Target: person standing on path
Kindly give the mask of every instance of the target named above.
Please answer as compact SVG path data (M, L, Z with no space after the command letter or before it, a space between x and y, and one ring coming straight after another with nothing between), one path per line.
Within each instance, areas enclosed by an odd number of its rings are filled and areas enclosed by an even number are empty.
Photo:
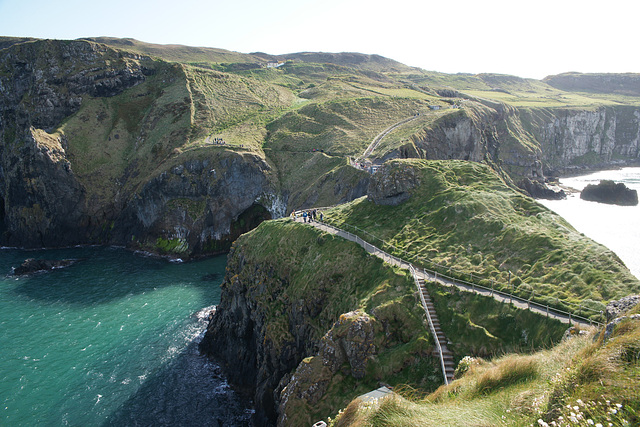
M303 217L303 222L306 223L307 221L307 217L308 215L306 211L304 211L302 215Z

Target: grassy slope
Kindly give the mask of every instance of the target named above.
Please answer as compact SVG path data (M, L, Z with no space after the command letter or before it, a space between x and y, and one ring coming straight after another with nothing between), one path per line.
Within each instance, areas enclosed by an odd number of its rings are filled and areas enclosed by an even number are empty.
M398 206L378 206L366 199L360 199L327 212L327 220L344 229L353 224L396 247L397 254L423 265L468 280L471 272L475 281L490 287L493 280L497 286L529 299L535 291L535 300L566 308L562 301L574 304L573 309L582 302L599 311L603 306L599 302L640 291L640 284L612 252L577 232L564 220L533 200L507 187L491 169L481 164L458 161L426 161L406 160L393 162L393 170L401 177L405 168L412 168L420 178L422 184L413 190L410 200ZM512 284L506 285L510 276Z
M459 379L423 399L414 394L404 393L382 401L379 406L364 405L358 401L352 402L332 425L336 427L354 425L381 426L385 425L408 426L510 425L515 426L539 425L540 421L557 425L637 425L640 421L640 397L637 390L640 383L640 360L638 356L640 337L640 322L627 320L617 325L611 338L604 342L601 337L588 334L565 341L554 348L531 355L507 355L489 362L481 359L471 359L465 362L466 372L457 375ZM640 306L631 311L639 313Z
M377 388L379 380L392 385L408 385L427 392L435 389L441 382L438 364L431 356L433 342L429 335L422 310L415 295L413 281L406 271L397 269L368 254L358 245L308 226L285 219L265 222L256 229L242 236L234 245L228 268L235 271L239 259L232 254L242 253L242 264L252 267L240 269L239 279L249 287L248 292L257 298L257 309L265 313L266 340L273 342L277 348L282 348L284 342L295 340L288 312L295 307L298 312L305 312L299 301L307 301L317 308L317 315L304 319L313 331L313 339L320 339L331 327L338 336L350 317L342 314L356 310L366 313L374 318L376 355L368 359L365 378L357 379L349 375L347 369L328 377L317 356L309 354L303 366L314 369L310 382L329 381L328 390L320 401L312 405L302 399L292 403L289 409L289 420L297 425L306 425L333 414L356 396ZM494 340L478 336L475 342L480 342L489 353L496 353L506 349L523 348L532 349L558 342L565 328L558 322L505 307L502 326L517 333L493 331L500 337ZM473 321L492 329L496 324L494 313L488 311L474 315ZM535 322L540 336L532 335L527 345L522 344L521 330L531 328ZM468 330L472 334L474 329L461 325L461 330Z
M451 75L417 70L380 57L354 54L334 55L303 54L275 69L242 66L267 61L263 57L222 50L172 45L155 45L128 39L96 38L95 40L117 48L194 66L175 67L173 79L150 78L141 88L134 88L111 100L93 100L83 103L82 111L68 121L63 130L74 134L74 168L86 177L87 185L100 199L108 200L118 189L103 187L132 162L157 164L172 156L175 148L183 150L204 146L207 137L219 137L227 141L226 149L250 150L266 157L282 178L300 175L296 165L307 164L309 151L322 150L326 155L340 157L360 155L375 136L388 127L419 112L421 117L397 128L385 137L375 154L380 157L403 146L410 146L413 139L457 110L430 111L427 106L437 104L447 107L448 91L457 96L489 98L521 107L593 108L614 103L614 98L601 94L580 94L556 89L541 81L496 75ZM328 162L316 162L313 172L305 171L305 181L282 179L281 186L283 193L292 194L296 205L311 200L316 187L307 183L326 179L340 162L336 160ZM514 136L506 144L504 153L528 151L532 149L531 133L523 131L517 121L512 121L506 134ZM117 165L113 170L91 175L100 167L112 162ZM93 113L103 108L108 120L95 121ZM637 98L627 97L616 102L637 105ZM328 193L318 199L339 200ZM144 133L152 127L159 129L152 136ZM89 141L99 141L94 148L87 148ZM140 178L147 176L144 166ZM113 137L116 133L122 138L116 141ZM165 64L156 66L165 69L170 68ZM155 120L165 120L160 127ZM436 92L445 89L441 98ZM334 63L319 63L311 61L330 61ZM473 105L468 114L475 114Z

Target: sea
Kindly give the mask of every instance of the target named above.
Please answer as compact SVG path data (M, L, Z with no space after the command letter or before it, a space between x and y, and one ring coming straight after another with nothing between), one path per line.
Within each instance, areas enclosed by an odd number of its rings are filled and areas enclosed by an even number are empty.
M575 229L616 253L634 275L640 279L640 206L619 206L587 201L580 199L579 192L569 194L566 200L540 200L540 202L566 219ZM625 184L629 188L640 192L640 167L628 167L623 169L601 171L584 175L561 179L559 184L580 191L588 184L596 184L605 179Z
M70 249L29 251L3 248L0 252L0 426L248 426L253 411L251 403L231 388L219 366L199 353L197 345L204 333L209 312L218 303L226 262L225 256L181 263L116 248L84 247ZM76 263L68 267L25 277L15 277L8 274L27 258L46 259L77 259Z

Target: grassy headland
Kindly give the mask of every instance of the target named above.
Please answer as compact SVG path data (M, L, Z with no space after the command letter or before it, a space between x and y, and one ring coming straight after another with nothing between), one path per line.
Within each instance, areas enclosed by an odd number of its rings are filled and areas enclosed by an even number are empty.
M266 222L240 238L233 246L222 292L237 293L241 288L260 322L265 353L285 351L301 339L301 333L308 333L306 341L310 351L292 375L285 395L297 396L288 400L285 411L289 425L305 425L334 414L355 397L379 387L380 382L394 386L408 386L427 392L435 390L442 381L438 360L433 356L434 346L412 279L407 271L397 269L368 254L356 244L308 226L285 219ZM488 310L477 310L471 323L460 324L457 339L478 329L489 330L497 334L492 339L477 335L475 343L483 347L485 354L497 354L508 349L535 349L558 342L565 328L556 321L505 307L498 314ZM529 341L523 342L522 331L531 329L535 323L535 331L529 331ZM340 348L334 352L325 350L335 344ZM460 347L460 351L473 351L471 347ZM459 302L460 307L470 302ZM337 364L335 370L327 367Z
M581 311L583 315L596 313L604 308L602 303L640 290L640 283L610 250L579 233L560 217L540 204L507 186L493 170L482 164L460 161L436 161L398 160L388 164L387 180L400 179L412 170L420 184L411 190L409 200L397 206L381 206L363 198L328 211L326 217L328 222L357 234L388 251L425 267L484 285L514 293L522 297L560 308ZM384 240L387 246L371 236Z

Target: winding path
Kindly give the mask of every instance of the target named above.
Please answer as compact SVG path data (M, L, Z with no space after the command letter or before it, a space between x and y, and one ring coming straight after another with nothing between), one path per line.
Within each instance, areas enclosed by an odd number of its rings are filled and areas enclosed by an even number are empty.
M359 160L363 160L370 156L371 154L379 144L384 137L398 127L415 119L421 116L419 115L414 115L414 116L404 119L396 123L384 130L374 138L365 151Z
M339 236L362 246L367 252L380 258L385 262L411 271L427 318L430 330L436 345L434 356L439 357L445 385L453 380L455 368L453 356L447 345L449 343L440 326L436 311L425 286L426 281L436 282L444 286L454 286L461 290L476 293L506 303L512 304L517 308L529 310L535 313L556 319L569 325L576 324L586 328L592 326L592 322L586 319L579 319L569 313L563 313L552 309L548 306L543 306L502 292L472 284L464 283L439 275L435 272L431 273L424 269L420 269L408 262L385 252L356 235L323 222L302 220L297 214L294 221L306 223L328 233Z
M436 282L444 286L454 286L461 290L474 293L492 298L500 302L512 304L517 308L529 310L535 313L559 320L564 323L577 325L583 327L587 327L600 324L585 318L573 315L567 312L562 312L551 307L539 304L504 292L469 283L464 283L438 273L431 272L421 268L413 266L416 272L417 277L426 281ZM358 236L323 222L314 221L308 224L324 231L344 238L357 243L364 248L367 252L379 257L389 264L397 266L404 269L410 269L412 264L402 259L389 254L366 241ZM301 222L301 217L296 220Z

